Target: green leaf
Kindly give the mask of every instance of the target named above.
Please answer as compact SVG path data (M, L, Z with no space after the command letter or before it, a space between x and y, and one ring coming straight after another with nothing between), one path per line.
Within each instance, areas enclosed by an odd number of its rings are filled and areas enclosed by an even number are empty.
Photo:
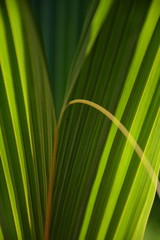
M112 0L109 1L101 0L98 6L94 16L91 24L90 36L89 43L88 41L87 47L86 54L89 54L90 51L100 30L102 26L107 14L110 9L111 6L113 2Z
M59 143L53 203L52 232L52 238L63 238L70 239L71 237L83 239L99 239L126 238L130 239L135 235L140 238L143 236L146 223L153 201L156 188L140 161L135 155L133 149L117 131L116 127L92 110L82 106L76 106L71 109L67 109L62 118ZM70 84L66 94L66 102L73 99L84 99L91 100L105 107L119 119L141 145L145 149L154 122L158 115L159 101L159 68L159 12L157 8L158 1L153 1L151 5L145 5L141 2L140 7L138 1L130 2L124 4L115 1L107 15L90 53L79 67L75 64L71 75ZM155 154L156 163L152 167L157 177L158 171L156 167L159 163L159 149ZM150 126L145 131L145 123L151 111L154 116L149 122ZM144 196L140 196L146 177L147 179ZM136 202L138 210L134 217L132 208ZM144 205L145 216L141 215L141 210ZM145 179L140 186L138 182L141 178ZM136 223L140 217L139 225L136 230ZM157 119L155 130L160 123ZM143 205L147 194L147 204ZM135 202L133 195L137 192ZM154 109L150 108L155 102ZM120 224L121 221L127 223L128 224ZM131 228L131 218L133 223Z
M43 240L46 204L49 178L50 167L52 155L53 141L53 133L55 124L55 120L52 99L48 83L48 78L43 54L34 27L32 19L27 6L25 3L20 4L15 1L6 1L6 4L2 3L0 22L1 27L0 32L1 43L0 50L0 58L1 66L0 70L1 106L0 115L1 139L0 143L1 167L1 171L4 175L3 181L5 190L9 194L5 196L8 204L4 205L3 195L1 195L0 203L3 214L3 221L6 222L5 229L2 224L2 230L4 237L17 235L18 239L28 239L37 237ZM10 228L7 223L10 219L14 218L15 228Z
M152 209L151 213L150 214L149 220L146 227L146 231L144 237L145 240L150 240L154 238L156 240L158 240L160 235L159 225L160 217L159 219L160 213L159 203L159 199L156 195L155 199Z
M41 1L37 9L32 5L32 13L29 5L35 1L28 1L28 6L25 1L8 0L0 2L0 130L0 239L133 239L148 239L152 236L157 238L158 234L152 232L159 220L154 212L158 205L155 197L156 191L160 197L160 184L158 178L160 166L160 67L160 37L159 33L160 21L159 0L150 0L146 1L132 0L99 1L95 0L83 3L79 1ZM83 21L85 14L86 18L79 42L77 46L81 25L79 21ZM89 8L80 16L82 10L85 6ZM39 20L35 15L35 11L40 16ZM35 25L35 21L40 21L39 25ZM81 8L76 7L82 4ZM73 56L74 60L71 67Z

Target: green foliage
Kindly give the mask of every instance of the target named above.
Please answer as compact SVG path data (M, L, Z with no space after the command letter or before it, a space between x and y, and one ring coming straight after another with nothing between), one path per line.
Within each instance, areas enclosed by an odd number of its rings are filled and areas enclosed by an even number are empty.
M160 223L156 210L159 206L158 200L154 200L156 192L160 195L158 176L160 164L160 36L160 1L118 0L85 1L79 9L80 1L41 1L38 10L34 2L2 0L0 4L0 155L0 239L45 239L86 239L158 239L160 232L152 230ZM91 108L92 103L87 106L83 99L96 103L97 109L107 109L109 114L114 117L108 118L99 111ZM85 13L86 17L80 39L79 36L84 16L83 8L88 7ZM78 104L68 105L74 99L81 99ZM142 149L141 154L135 148Z

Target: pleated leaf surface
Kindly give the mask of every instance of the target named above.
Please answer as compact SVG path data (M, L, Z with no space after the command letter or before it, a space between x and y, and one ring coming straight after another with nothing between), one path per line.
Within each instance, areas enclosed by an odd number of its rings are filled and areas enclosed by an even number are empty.
M160 68L160 51L159 47L160 39L159 31L160 23L159 1L127 1L101 1L96 9L95 14L85 26L77 55L77 61L73 64L66 94L65 103L75 99L86 99L99 104L111 112L127 129L143 150L150 168L145 167L143 158L139 158L128 140L110 120L91 107L81 104L72 105L68 107L63 115L60 129L53 202L52 225L52 239L143 239L146 225L156 192L160 160L160 112ZM99 10L102 15L99 21L94 19L99 19Z
M66 92L60 119L56 122L51 92L55 93L57 116L62 102L66 80L76 40L66 36L72 36L71 32L67 32L64 20L69 11L73 11L74 7L63 9L62 20L58 12L55 22L57 35L54 42L56 50L51 61L45 57L41 47L41 41L36 32L30 10L24 1L8 0L1 1L0 10L0 177L0 239L44 239L47 200L50 172L55 172L51 213L50 239L117 239L150 239L158 239L158 231L153 232L153 221L159 222L154 208L158 207L157 198L153 206L154 199L159 186L158 178L160 163L160 40L160 0L120 0L94 0L86 13L86 19L77 50L68 78ZM76 104L68 105L70 101L75 99L85 99L98 104L109 111L128 131L126 137L114 123L101 112L79 100ZM50 68L55 62L55 71L52 91L48 81L47 62ZM56 159L56 165L51 164L54 144L58 140ZM53 136L58 124L58 137L54 143ZM136 152L137 145L142 151L143 155L138 156ZM52 43L48 44L46 52L53 51ZM66 2L55 3L56 9L60 8L63 3L67 6ZM74 22L70 30L76 32ZM66 46L64 42L62 37L66 37ZM136 144L131 144L133 137ZM149 215L150 219L147 226Z
M4 239L43 239L44 233L44 226L50 166L52 156L53 142L53 135L55 123L54 111L50 88L48 82L48 76L44 59L39 40L35 30L32 18L27 5L16 1L7 1L1 3L0 14L0 96L0 159L0 222Z

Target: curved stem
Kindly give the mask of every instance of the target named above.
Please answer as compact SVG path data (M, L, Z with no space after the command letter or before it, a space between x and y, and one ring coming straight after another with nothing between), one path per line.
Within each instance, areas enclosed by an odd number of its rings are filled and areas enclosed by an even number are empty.
M154 184L157 191L158 196L160 197L160 183L149 161L143 151L140 147L137 142L130 133L118 119L112 114L104 108L97 104L91 101L83 99L76 99L71 101L67 104L69 105L67 106L79 103L87 105L94 108L102 113L114 123L117 127L123 134L128 140L133 147L135 151L141 160L152 181Z
M130 133L118 119L108 111L104 108L97 104L91 101L82 99L76 99L67 103L62 109L59 120L58 124L55 130L54 140L53 155L51 167L50 178L49 183L48 198L46 214L45 231L45 240L49 240L50 236L51 216L52 203L53 191L54 184L55 168L56 158L57 154L58 138L58 134L63 115L66 109L71 105L76 104L78 103L87 105L94 108L105 115L108 118L112 121L128 140L141 160L147 172L155 186L156 187L158 196L160 197L160 183L153 169L143 151L140 147L137 142Z

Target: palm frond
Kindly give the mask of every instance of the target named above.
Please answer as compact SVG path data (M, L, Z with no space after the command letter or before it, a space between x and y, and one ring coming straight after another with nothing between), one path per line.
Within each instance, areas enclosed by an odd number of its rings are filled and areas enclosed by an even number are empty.
M152 206L157 207L156 200L153 206L156 191L160 193L158 177L160 165L160 49L160 21L159 0L153 0L141 1L137 0L121 1L111 0L89 1L87 15L71 68L69 74L69 69L77 41L78 23L73 11L79 4L78 0L74 1L73 8L69 9L67 1L54 2L55 9L61 9L54 18L55 34L54 46L46 45L47 39L46 35L43 51L41 39L37 32L31 12L25 1L8 0L0 2L0 153L0 239L56 239L149 239L150 232L155 240L158 235L153 233L151 221L156 215L153 210L147 226L147 223ZM67 77L69 75L63 105L59 119L56 122L55 111L58 118L64 93ZM51 29L47 20L47 28L42 29L44 39L46 32ZM75 23L72 22L71 27L65 28L69 23L71 19L75 19ZM51 46L51 54L55 48L55 55L51 57L49 50ZM50 68L54 62L55 74ZM50 72L48 75L47 64ZM73 43L71 38L74 34ZM52 98L56 101L54 105Z
M48 78L43 56L36 32L35 32L32 19L25 3L20 4L16 1L7 1L1 5L0 26L0 60L1 64L0 73L1 104L0 115L0 127L1 179L2 184L1 191L0 207L1 211L1 223L4 237L7 239L15 238L22 239L28 238L29 239L37 237L43 240L44 231L43 227L45 219L45 215L49 176L50 165L52 156L53 136L55 121L53 104L48 82Z
M139 238L143 236L146 224L153 201L156 188L136 155L123 136L117 132L117 128L93 110L83 106L76 106L67 110L62 121L60 135L53 203L52 238L64 238L69 239L73 238L88 239L94 239L97 235L100 239L125 238L130 239L134 236ZM79 53L78 63L73 64L69 88L66 93L66 101L79 98L93 101L103 106L117 117L128 129L149 157L150 163L157 177L159 169L159 149L155 150L154 161L151 156L151 147L147 150L152 142L146 142L153 131L153 139L159 139L159 133L158 129L159 121L159 72L158 68L159 62L159 11L157 7L158 1L153 1L151 5L142 4L140 9L139 2L135 1L131 3L124 1L124 3L115 1L109 11L89 55L85 55L84 47ZM138 182L143 176L144 181ZM141 202L142 189L144 194ZM136 206L138 210L134 216ZM120 224L122 220L126 224ZM137 220L139 224L136 229Z

